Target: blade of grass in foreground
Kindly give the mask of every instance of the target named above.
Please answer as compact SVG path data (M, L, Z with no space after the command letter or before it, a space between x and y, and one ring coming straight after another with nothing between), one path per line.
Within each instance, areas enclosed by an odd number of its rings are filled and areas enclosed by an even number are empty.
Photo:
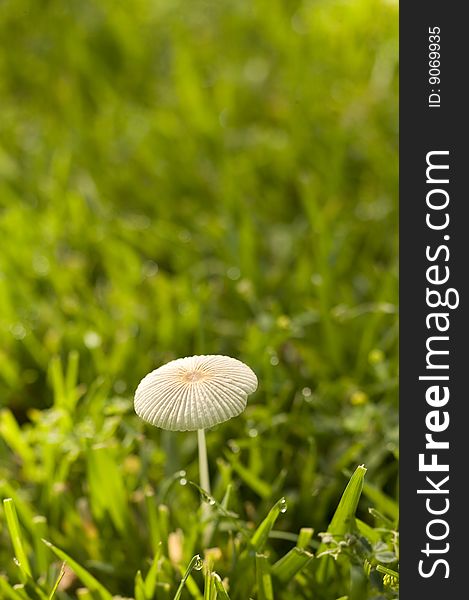
M187 580L191 574L193 570L201 570L203 563L202 559L201 559L200 555L195 555L191 560L182 578L179 586L173 599L174 600L180 600L184 586Z
M256 571L253 567L253 559L254 553L262 553L268 539L275 523L280 514L285 512L287 508L287 504L285 498L281 498L270 510L267 516L260 524L250 539L248 547L242 551L237 561L232 579L237 582L236 593L237 597L248 597L251 586L255 585Z
M307 566L314 557L313 553L306 551L313 536L314 530L311 528L302 528L299 533L296 542L296 546L274 564L271 570L272 575L281 582L286 583L293 579L301 570Z
M49 557L47 549L42 542L42 538L47 538L48 534L48 526L46 518L41 515L37 515L32 518L33 534L33 539L35 566L36 574L43 574L47 572L49 567Z
M251 539L251 544L257 552L262 552L272 529L279 515L287 511L287 504L285 498L281 498L272 508L269 512L267 516L262 522L256 530Z
M185 583L185 586L187 590L194 600L203 600L203 596L199 589L199 588L196 582L192 576L190 574Z
M362 491L366 469L362 464L355 471L349 481L327 530L332 536L340 537L356 529L355 514ZM318 553L325 549L325 543L319 549Z
M54 596L63 577L65 573L65 562L63 562L58 576L50 593L48 597L48 600L53 600Z
M272 583L270 571L270 567L266 555L256 553L256 580L258 593L257 596L258 600L274 600Z
M15 509L21 521L22 527L30 533L33 538L35 535L35 529L33 525L33 521L35 514L28 504L11 484L4 479L0 479L0 495L6 499L12 499Z
M370 542L375 543L379 542L381 539L380 532L376 530L372 527L359 519L356 519L357 526L359 531L361 535L367 538Z
M1 597L7 600L24 600L24 596L18 591L10 585L4 576L0 573L0 587Z
M346 534L356 530L355 514L363 488L365 474L367 469L363 465L359 465L351 477L341 498L328 528L326 532L341 541ZM317 578L318 582L323 582L327 579L328 567L330 561L330 557L323 557L317 573ZM327 544L322 543L315 556L319 557L321 553L327 550Z
M369 483L365 483L363 487L363 494L373 503L375 507L393 520L394 524L396 523L399 515L399 508L398 503L388 496L377 487Z
M135 600L146 600L147 597L145 591L144 583L141 572L139 569L135 577L134 590Z
M5 514L7 525L12 542L15 555L21 570L27 575L31 576L31 571L27 556L23 546L21 532L15 506L11 497L3 500Z
M100 582L83 567L62 550L54 545L50 542L44 539L43 540L44 544L49 547L54 554L63 561L67 562L68 566L74 571L77 576L89 590L96 591L99 596L102 600L112 600L112 596Z
M284 556L277 561L272 568L272 574L280 581L285 583L294 578L296 574L302 570L313 558L313 555L305 550L297 547L294 547Z
M24 465L28 468L34 466L35 462L35 456L33 451L26 441L22 431L12 412L9 409L5 408L0 411L0 433L6 443L21 459Z
M208 568L205 575L204 588L204 600L215 600L217 595L216 587L215 586L214 573Z
M217 593L217 600L230 600L230 598L226 590L220 577L217 573L214 573L214 578L215 586Z
M12 560L21 570L23 582L14 586L14 589L19 590L20 595L27 600L48 600L48 596L33 578L33 577L21 569L21 566L19 562L16 557Z
M301 549L306 549L308 546L311 540L314 533L314 530L311 528L301 528L297 539L296 546Z

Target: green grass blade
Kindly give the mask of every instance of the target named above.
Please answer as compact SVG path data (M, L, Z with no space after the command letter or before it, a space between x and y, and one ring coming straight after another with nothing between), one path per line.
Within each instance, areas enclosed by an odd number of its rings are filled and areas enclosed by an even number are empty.
M258 527L252 537L250 542L253 548L258 552L262 552L272 529L278 517L281 513L286 511L286 502L285 498L281 498L272 508L265 519Z
M258 600L274 600L270 568L266 555L257 553L256 556L256 579L258 595L257 596Z
M382 565L377 565L376 568L377 571L383 573L383 574L387 574L398 579L399 579L399 573L396 571Z
M369 525L359 519L356 519L356 523L359 531L361 535L368 539L371 543L375 543L381 541L381 536L379 531L377 531Z
M21 585L21 589L20 593L25 596L29 600L32 598L35 600L48 600L48 596L43 590L30 575L22 571L23 581ZM14 560L15 564L19 567L19 563L16 558ZM17 585L13 587L17 590Z
M216 600L217 593L215 585L214 576L213 572L207 568L204 579L204 593L203 600Z
M21 531L14 503L11 498L8 498L3 501L6 520L15 555L21 569L25 574L31 576L31 569L29 563L23 544Z
M61 568L57 578L48 597L48 600L53 600L54 596L63 577L65 573L65 562L63 562L61 566Z
M1 595L0 597L6 600L24 600L24 595L22 594L16 589L10 585L3 574L0 574L0 589Z
M283 583L289 582L291 580L313 559L313 555L305 550L297 547L294 547L284 556L277 561L272 568L272 575L274 576Z
M382 524L380 525L389 529L394 529L395 527L395 522L390 519L382 513L373 507L370 507L368 510L371 515L373 516L377 524Z
M228 483L226 487L226 490L222 499L221 503L220 503L222 507L226 510L228 510L229 505L231 496L232 494L233 485L232 483Z
M157 582L158 574L159 563L161 555L162 547L160 543L158 548L153 560L150 568L144 581L145 595L149 598L153 598Z
M192 481L188 481L188 484L195 488L199 492L202 502L208 503L212 509L217 512L222 516L230 518L238 518L239 515L230 511L226 510L222 503L217 502L215 498L211 495L207 494L198 484Z
M335 537L341 538L347 533L354 531L356 529L355 514L363 488L364 480L366 469L363 465L359 465L353 474L348 483L328 528L326 531ZM326 545L321 545L319 552L323 550Z
M199 570L202 568L203 562L200 555L195 555L191 560L182 578L173 600L180 600L184 586L189 577L194 569Z
M87 450L87 476L90 492L93 511L99 519L104 512L108 513L114 524L119 531L124 531L127 523L128 510L125 490L120 471L120 467L116 453L114 448L101 444L97 444Z
M145 490L145 502L147 518L150 540L153 552L156 555L159 550L160 544L160 536L158 522L158 511L153 490L148 486Z
M134 590L135 600L145 600L152 597L147 597L145 589L144 581L140 570L138 570L136 574L135 579Z
M377 509L392 519L395 524L397 522L399 515L399 507L397 502L392 499L374 485L366 482L363 487L363 493L374 505Z
M47 550L43 544L42 539L47 537L48 528L47 525L47 521L45 517L40 515L38 515L32 518L33 532L34 555L37 575L46 575L49 565L49 559Z
M19 517L24 528L34 535L33 520L35 516L28 503L23 498L16 488L7 481L0 479L0 494L6 499L11 498L15 506L15 509Z
M251 587L255 583L256 572L253 568L253 563L254 553L261 553L272 531L274 525L280 513L285 512L286 508L286 503L285 498L281 498L271 509L266 517L261 523L251 537L248 547L242 551L237 560L233 577L237 582L236 597L240 597L247 596Z
M185 583L185 585L187 590L194 600L203 600L203 596L199 589L199 588L195 580L191 575L190 574Z
M161 504L158 507L158 515L159 533L163 548L163 553L168 557L168 542L170 526L169 523L169 509L167 505Z
M112 600L112 596L100 582L83 567L62 550L46 540L43 541L57 557L63 561L67 562L68 565L87 588L91 591L95 591L102 600Z
M68 355L68 359L64 383L68 407L69 411L73 409L79 396L77 391L79 360L79 354L76 350L72 350Z
M312 538L314 533L314 529L310 528L301 528L298 537L296 544L296 547L302 549L306 549L308 546Z
M66 396L64 376L60 357L56 355L50 360L48 373L50 382L52 386L54 398L54 403L56 407L64 406L66 400Z
M21 459L25 466L33 466L35 462L35 457L34 452L25 439L25 437L12 412L9 409L5 408L0 411L0 434L6 443Z
M265 499L271 496L272 489L270 485L253 474L248 468L244 467L238 459L234 455L230 454L227 457L236 473L240 476L244 483L260 496L261 498Z
M217 600L230 600L230 598L223 584L221 577L216 573L214 573L214 580L215 586L217 593Z
M355 520L355 514L363 488L364 480L366 469L363 465L359 465L351 477L341 498L327 530L329 534L341 541L346 534L357 530L357 526ZM328 576L330 557L323 557L317 573L317 579L319 583L324 583ZM317 557L328 548L327 544L322 542L316 554Z
M31 596L27 589L27 586L24 584L15 584L13 587L14 590L18 592L22 600L31 600Z

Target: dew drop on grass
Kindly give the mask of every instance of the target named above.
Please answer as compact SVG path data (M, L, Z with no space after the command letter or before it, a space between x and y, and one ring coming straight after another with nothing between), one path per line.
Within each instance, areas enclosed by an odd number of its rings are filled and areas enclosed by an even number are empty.
M179 483L181 486L185 486L188 482L187 483L186 472L185 470L182 470L177 473L177 477L179 478Z
M203 566L203 559L199 556L201 555L197 555L196 558L196 560L193 568L198 571L202 570Z
M117 380L114 385L113 387L115 392L118 394L122 394L126 391L127 387L127 384L122 380Z
M227 275L229 279L233 280L231 281L236 281L240 278L241 274L239 268L235 267L230 267L227 271Z
M240 452L240 448L238 444L233 440L229 440L228 443L228 445L231 450L234 454L238 454Z
M200 489L200 492L201 500L206 503L210 505L210 506L214 506L216 504L216 500L211 495L207 494L204 490Z
M102 342L102 339L100 335L95 331L88 331L84 334L83 339L84 345L89 349L95 349L101 346Z
M280 501L280 512L284 514L285 513L286 513L288 506L287 507L287 502L285 498L282 498Z
M13 324L10 328L10 331L13 336L16 340L22 340L27 334L26 328L20 323L15 323L17 324Z

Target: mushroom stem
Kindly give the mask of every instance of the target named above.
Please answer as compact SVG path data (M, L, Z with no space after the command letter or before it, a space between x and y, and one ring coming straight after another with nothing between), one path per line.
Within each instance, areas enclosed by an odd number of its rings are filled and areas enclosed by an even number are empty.
M199 462L199 470L200 486L207 494L211 494L209 473L208 466L207 452L206 445L205 433L204 429L197 429L198 442Z

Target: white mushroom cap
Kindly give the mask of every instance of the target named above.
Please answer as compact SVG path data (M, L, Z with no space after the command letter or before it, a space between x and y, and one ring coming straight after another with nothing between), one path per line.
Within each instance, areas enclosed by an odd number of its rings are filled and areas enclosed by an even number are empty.
M240 414L246 407L248 395L256 390L258 384L256 375L248 366L236 359L221 355L203 355L176 359L156 369L144 377L135 391L134 405L135 411L141 418L155 426L171 431L185 431L209 428Z

